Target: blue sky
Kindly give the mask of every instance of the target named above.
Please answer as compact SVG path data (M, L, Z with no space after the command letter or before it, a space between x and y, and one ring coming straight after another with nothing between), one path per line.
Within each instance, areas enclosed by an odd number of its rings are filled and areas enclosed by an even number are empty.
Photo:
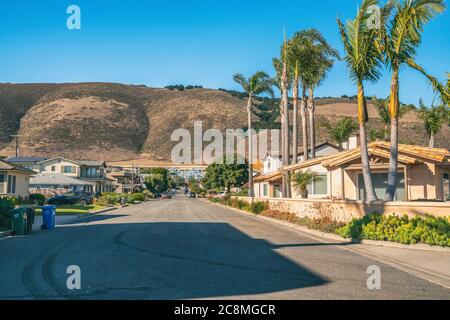
M236 0L219 1L195 0L184 1L138 0L119 1L107 0L17 0L0 2L0 82L22 83L43 82L75 82L98 81L140 84L157 87L173 84L190 84L213 88L239 89L232 81L232 73L241 72L247 75L261 69L273 74L272 58L278 55L285 27L289 36L297 30L314 27L320 30L332 45L343 53L335 21L337 14L344 19L353 17L359 1L351 0L296 1ZM426 26L422 44L418 51L417 60L427 71L443 80L446 72L450 70L449 54L450 50L450 14L448 10ZM414 71L405 69L400 73L401 101L416 104L422 96L427 104L432 102L434 95L430 86L423 77ZM328 96L355 95L355 87L349 79L344 62L338 62L317 92L317 96ZM73 3L81 7L82 30L70 30L66 28L67 7ZM386 97L389 91L389 72L385 72L384 77L375 84L366 84L366 94Z

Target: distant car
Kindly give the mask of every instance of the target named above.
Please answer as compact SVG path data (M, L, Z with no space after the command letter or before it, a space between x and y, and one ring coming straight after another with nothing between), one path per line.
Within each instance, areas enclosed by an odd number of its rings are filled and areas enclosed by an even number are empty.
M222 192L216 195L215 197L218 198L224 198L228 197L229 193L228 195L228 192L224 191L226 192Z
M161 199L163 200L172 199L172 196L170 192L163 192L161 195Z
M197 197L196 193L192 192L189 192L187 195L188 198L196 198Z
M93 195L86 192L69 192L64 194L63 194L52 197L48 199L47 199L46 203L50 205L89 205L93 204Z

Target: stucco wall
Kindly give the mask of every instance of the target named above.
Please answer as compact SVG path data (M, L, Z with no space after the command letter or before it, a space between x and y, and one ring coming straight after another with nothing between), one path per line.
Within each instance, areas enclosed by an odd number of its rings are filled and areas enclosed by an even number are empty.
M410 217L421 216L428 214L441 217L450 216L450 203L430 202L386 202L388 203L379 202L370 204L357 201L332 200L320 199L315 200L307 199L298 199L256 198L253 201L261 201L268 202L270 209L275 210L294 213L301 217L306 216L314 218L315 217L327 216L331 217L335 220L345 222L349 221L353 218L359 218L371 213L377 213L389 215L394 214L402 216L406 214ZM251 198L245 197L239 197L240 199L251 203Z
M61 173L67 176L74 177L78 177L80 173L80 166L74 163L68 161L56 159L52 160L49 160L45 162L40 165L40 172L43 173ZM69 166L74 167L76 168L74 173L66 173L62 172L62 167L64 166ZM55 166L55 171L52 171L52 166Z

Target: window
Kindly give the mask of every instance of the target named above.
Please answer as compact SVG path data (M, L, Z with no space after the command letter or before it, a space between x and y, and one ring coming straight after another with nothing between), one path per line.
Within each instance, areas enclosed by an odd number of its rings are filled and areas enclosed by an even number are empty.
M384 199L385 194L387 186L387 182L388 174L386 173L372 173L372 180L375 190L376 195L378 199ZM405 201L406 199L405 188L405 184L404 173L397 173L397 185L396 192L394 200L397 201ZM364 181L362 174L358 174L359 200L366 200L366 195Z
M4 173L0 174L0 194L5 193L4 182L5 184L6 178L6 174L2 174Z
M62 173L67 174L71 174L76 172L76 168L73 166L62 166Z
M56 171L56 166L51 166L51 171L54 172Z
M277 198L281 198L282 195L281 190L281 186L279 185L274 185L274 197Z
M318 175L314 175L314 181L310 184L309 184L307 188L309 196L310 195L327 195L328 193L328 179L327 175L321 174L316 174Z
M267 197L269 192L268 193L269 186L268 184L264 184L263 187L263 196Z
M450 201L450 174L446 173L444 173L443 176L443 196L444 201Z
M15 194L16 192L16 176L8 175L8 180L7 193L10 194Z
M86 177L89 178L94 178L98 176L97 171L98 170L94 167L88 167L90 168L86 168Z

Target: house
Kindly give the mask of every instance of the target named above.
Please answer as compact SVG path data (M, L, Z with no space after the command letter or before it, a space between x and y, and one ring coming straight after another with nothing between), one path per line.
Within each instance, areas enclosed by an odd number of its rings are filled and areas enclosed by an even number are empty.
M134 189L142 186L141 179L140 175L134 172L127 171L121 170L122 171L117 171L107 172L107 176L112 182L113 187L112 190L117 193L131 193Z
M30 178L29 187L30 193L37 193L47 195L62 194L68 192L84 191L87 192L92 193L95 186L94 183L79 179L73 177L67 176L61 173L40 173L35 175Z
M11 197L20 197L24 198L29 196L29 179L35 172L31 170L6 161L0 160L0 197L4 196Z
M437 201L449 201L450 150L400 144L399 149L399 157L397 191L395 197L395 201L416 201L420 200ZM356 201L365 201L365 188L362 174L361 155L360 147L334 154L325 156L284 167L282 170L287 170L292 173L308 171L314 173L316 179L308 188L310 198L337 199ZM373 184L378 198L383 200L387 184L387 177L389 166L390 146L389 142L377 141L369 144L368 148ZM276 197L276 192L269 192L274 189L281 180L281 170L257 181L265 189L257 195L264 197ZM300 197L298 190L292 187L294 199Z
M107 178L106 173L106 162L100 161L72 160L61 157L56 157L41 161L36 164L36 171L43 174L62 174L68 177L82 180L87 182L94 187L90 191L94 193L111 192L113 189L113 181Z
M254 181L255 189L255 197L272 197L277 198L282 197L281 185L282 179L280 171L283 167L281 155L275 156L268 153L263 161L263 166L262 174L256 177ZM339 153L342 149L339 147L328 142L318 144L315 149L316 156L321 157ZM303 161L303 152L299 150L298 162ZM312 151L309 148L309 153Z

